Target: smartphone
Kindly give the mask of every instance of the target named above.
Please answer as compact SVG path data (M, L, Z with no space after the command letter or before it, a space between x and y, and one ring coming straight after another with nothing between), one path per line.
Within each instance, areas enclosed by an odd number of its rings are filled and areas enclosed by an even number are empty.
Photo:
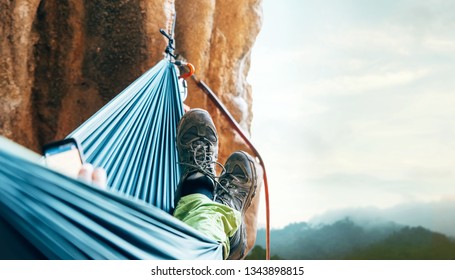
M55 170L68 176L76 178L81 168L84 161L83 155L81 151L80 147L77 141L72 138L66 139L50 143L43 146L43 153L46 165L50 168Z

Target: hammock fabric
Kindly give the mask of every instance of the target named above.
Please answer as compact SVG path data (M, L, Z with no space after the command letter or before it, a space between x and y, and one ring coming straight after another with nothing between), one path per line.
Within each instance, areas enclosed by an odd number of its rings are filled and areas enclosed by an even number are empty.
M29 151L0 137L0 240L2 248L0 257L4 259L30 259L39 258L62 259L222 259L222 248L220 244L203 236L195 230L168 214L173 207L173 195L179 179L179 171L175 144L176 126L183 112L174 65L167 60L163 60L139 78L69 136L79 139L88 162L106 169L111 190L103 191L48 169Z
M174 193L177 186L180 174L177 163L178 159L175 141L177 124L183 114L183 108L178 86L178 80L174 65L164 58L153 68L144 74L88 120L68 136L77 139L81 144L87 162L105 169L108 175L108 185L115 191L146 202L169 212L173 207Z

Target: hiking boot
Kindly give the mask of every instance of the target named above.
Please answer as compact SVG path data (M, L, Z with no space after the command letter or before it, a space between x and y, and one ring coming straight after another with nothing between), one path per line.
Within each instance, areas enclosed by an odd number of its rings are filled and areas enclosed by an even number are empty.
M256 192L258 182L256 164L254 159L244 151L237 151L228 158L225 165L225 170L220 177L215 193L215 201L226 205L241 212L242 216L242 222L240 227L234 235L230 239L231 249L228 259L239 259L244 257L247 244L246 231L244 221L245 212L251 204L253 198Z
M209 191L213 199L213 195L216 175L215 166L218 155L218 138L216 129L212 119L207 111L200 109L192 109L185 114L180 121L177 130L177 135L176 140L179 159L179 163L181 166L181 173L180 182L176 192L175 202L177 203L180 198L185 195L196 192L207 194ZM191 190L192 186L199 187L202 191L197 191Z

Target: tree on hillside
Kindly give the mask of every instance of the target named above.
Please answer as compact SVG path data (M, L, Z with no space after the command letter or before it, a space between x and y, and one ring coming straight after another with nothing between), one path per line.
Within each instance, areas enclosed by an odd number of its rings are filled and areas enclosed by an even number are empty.
M400 231L393 234L384 240L368 247L348 255L347 259L390 260L432 260L455 259L455 243L450 240L447 236L439 233L432 232L422 227L405 227Z
M256 245L247 256L245 259L248 260L265 260L266 258L266 250L260 246ZM276 255L272 255L271 258L273 260L280 260L281 258Z

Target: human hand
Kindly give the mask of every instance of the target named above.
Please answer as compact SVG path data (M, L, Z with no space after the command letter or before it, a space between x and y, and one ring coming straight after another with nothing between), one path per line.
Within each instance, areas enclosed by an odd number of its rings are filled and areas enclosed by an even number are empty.
M92 164L86 163L81 167L81 168L78 175L78 178L90 184L92 184L102 189L106 189L107 187L107 176L106 171L102 168L94 168Z

